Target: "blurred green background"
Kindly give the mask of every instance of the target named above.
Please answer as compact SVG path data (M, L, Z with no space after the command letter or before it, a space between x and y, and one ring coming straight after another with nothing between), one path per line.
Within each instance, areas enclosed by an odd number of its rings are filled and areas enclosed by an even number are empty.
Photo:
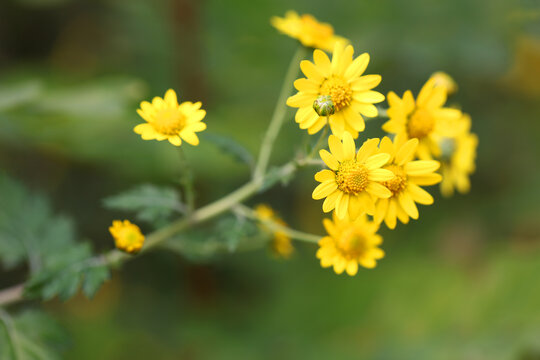
M367 72L383 75L380 92L412 90L415 94L431 73L442 69L455 78L461 89L451 100L471 115L480 143L471 193L444 200L434 186L435 205L420 208L420 220L392 231L382 230L386 255L375 270L363 270L353 278L319 267L314 246L298 244L292 260L276 260L264 250L221 255L207 261L197 261L159 250L126 264L91 302L80 296L67 302L51 301L45 307L72 335L65 359L540 359L540 3L536 0L377 1L193 0L1 0L0 5L0 168L36 191L50 195L57 210L74 216L80 237L91 239L99 251L113 247L107 228L113 219L126 215L103 209L101 199L145 182L176 186L180 172L176 149L166 143L142 140L131 129L141 121L135 111L139 102L175 88L182 100L202 100L209 132L231 137L256 154L277 97L286 68L297 42L275 32L268 19L291 9L310 14L333 25L337 33L350 39L357 53L368 51L372 58ZM250 172L203 138L199 147L184 147L195 168L198 205L206 204L245 183ZM321 204L311 199L314 169L304 169L288 187L277 187L249 203L268 202L295 228L323 235ZM289 160L306 137L293 121L291 110L276 145L275 165ZM5 288L24 279L25 268L0 274L0 285ZM363 136L380 135L381 120L372 120Z

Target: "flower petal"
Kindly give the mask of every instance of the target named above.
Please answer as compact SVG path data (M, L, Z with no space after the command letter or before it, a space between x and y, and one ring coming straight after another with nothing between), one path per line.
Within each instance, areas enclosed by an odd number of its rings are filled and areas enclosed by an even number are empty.
M329 168L333 170L337 170L339 166L339 163L337 159L330 153L326 150L324 149L319 151L319 154L321 158L326 164Z
M395 159L396 164L402 166L406 163L410 162L413 158L417 147L418 145L418 139L414 138L409 140L404 144L403 144L396 154Z
M319 200L324 198L334 192L337 188L337 184L334 180L330 180L322 183L317 186L314 190L312 194L312 198L316 200Z
M414 201L421 204L425 205L429 205L433 204L434 200L432 196L426 191L420 187L414 184L410 183L409 182L407 189L411 196Z
M378 168L379 168L386 164L390 158L390 154L384 153L378 153L380 154L373 155L366 159L365 164L365 165L368 170L372 170Z
M414 219L418 219L419 213L418 215L418 210L412 198L408 192L404 191L401 191L398 196L398 200L400 205L403 209L410 217Z
M413 176L425 175L436 171L440 166L440 162L433 160L415 160L417 161L412 161L404 165L404 170L408 176Z

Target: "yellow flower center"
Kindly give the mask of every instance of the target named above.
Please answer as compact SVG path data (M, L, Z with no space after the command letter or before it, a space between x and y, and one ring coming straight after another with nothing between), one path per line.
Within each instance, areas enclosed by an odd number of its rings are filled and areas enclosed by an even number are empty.
M395 195L401 191L404 190L407 184L407 177L402 167L397 165L388 165L383 168L393 172L395 176L390 180L383 182L383 185L386 187Z
M368 172L367 168L363 165L358 163L354 160L346 160L340 164L336 173L336 180L339 189L345 193L350 194L357 194L363 191L367 187L368 183Z
M367 250L366 241L365 235L356 228L354 226L343 231L341 235L338 239L335 239L337 248L341 251L342 255L346 258L351 259L357 258L363 254Z
M177 135L184 126L185 124L185 119L183 115L179 112L177 108L164 108L166 109L159 110L155 116L154 120L151 124L155 130L159 133L167 135Z
M342 77L338 76L333 76L323 81L319 91L323 95L330 95L335 106L335 110L338 111L342 109L350 104L352 100L352 90L349 85Z
M429 111L422 109L418 109L410 116L408 123L408 133L410 138L416 138L421 139L428 135L433 131L435 123L433 118Z

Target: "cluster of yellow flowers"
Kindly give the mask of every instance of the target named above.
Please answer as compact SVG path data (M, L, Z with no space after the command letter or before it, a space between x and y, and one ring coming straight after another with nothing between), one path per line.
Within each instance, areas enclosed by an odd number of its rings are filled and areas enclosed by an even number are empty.
M411 91L406 91L402 98L391 91L387 97L389 107L386 112L389 119L381 128L394 137L366 139L357 149L355 142L365 127L364 118L377 117L380 111L374 104L382 102L386 98L374 89L381 81L381 75L364 75L370 57L366 52L355 58L353 46L335 38L331 60L320 48L328 50L328 41L306 43L305 39L328 25L311 22L300 27L298 17L287 15L285 19L280 19L279 30L314 48L313 61L304 60L299 65L305 77L293 82L298 93L288 98L287 105L298 108L295 118L301 129L307 129L309 134L315 134L328 124L332 132L328 139L329 150L320 150L320 156L328 168L315 174L315 180L321 183L314 189L312 196L315 200L324 199L322 207L324 212L333 212L333 220L324 219L323 223L328 233L319 243L320 248L317 254L323 267L333 266L335 272L356 275L359 265L371 269L384 254L378 247L383 240L376 232L383 221L389 229L395 229L397 220L405 224L420 216L416 204L431 205L435 199L422 187L440 183L443 195L451 195L454 188L461 192L469 191L469 175L473 172L477 137L470 133L470 117L457 109L445 107L447 96L457 90L457 84L447 75L440 72L434 74L421 89L415 101ZM297 29L303 29L307 34L300 35Z
M324 200L322 208L325 213L333 212L332 219L324 219L323 224L328 234L320 240L317 255L323 267L333 267L336 273L356 274L359 266L372 269L385 253L379 248L383 238L377 233L383 221L389 229L395 229L398 220L404 224L419 217L417 204L430 205L435 200L423 187L440 183L442 195L453 195L454 189L463 193L470 189L469 177L475 169L475 158L478 141L476 135L470 132L471 122L470 116L455 108L445 106L448 96L457 91L457 85L451 77L441 72L434 73L420 90L416 99L408 89L400 98L394 91L387 94L388 109L382 110L375 105L384 101L386 97L373 89L381 83L381 75L365 74L370 58L366 52L354 58L354 49L345 38L335 35L331 25L319 22L311 15L299 15L291 10L284 18L274 17L271 22L279 31L299 41L304 46L313 49L313 61L306 60L300 61L300 68L305 77L295 80L294 87L299 91L287 99L287 105L296 108L295 121L310 134L316 134L328 126L332 133L327 139L328 149L319 150L320 157L328 168L315 173L315 180L320 183L312 193L313 200ZM145 139L168 140L172 145L181 146L182 140L192 145L200 143L196 133L207 129L202 120L206 114L199 103L184 102L178 105L176 93L169 89L163 98L156 97L150 102L143 101L137 111L146 122L135 127L134 131ZM119 249L132 253L142 248L144 238L138 227L126 221L114 221L110 230ZM358 144L354 142L365 129L365 119L384 116L389 119L381 127L389 136L367 139ZM257 206L255 213L262 230L272 232L264 223L270 221L279 226L287 226L267 205ZM272 246L277 254L287 258L293 251L290 239L284 231L274 231ZM331 59L323 50L332 52Z

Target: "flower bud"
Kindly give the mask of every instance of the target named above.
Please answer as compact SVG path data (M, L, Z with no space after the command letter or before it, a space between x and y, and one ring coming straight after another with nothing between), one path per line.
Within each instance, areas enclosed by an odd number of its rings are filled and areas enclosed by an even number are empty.
M317 97L313 104L313 107L319 116L329 116L334 114L335 112L335 108L334 104L330 95L322 95Z

